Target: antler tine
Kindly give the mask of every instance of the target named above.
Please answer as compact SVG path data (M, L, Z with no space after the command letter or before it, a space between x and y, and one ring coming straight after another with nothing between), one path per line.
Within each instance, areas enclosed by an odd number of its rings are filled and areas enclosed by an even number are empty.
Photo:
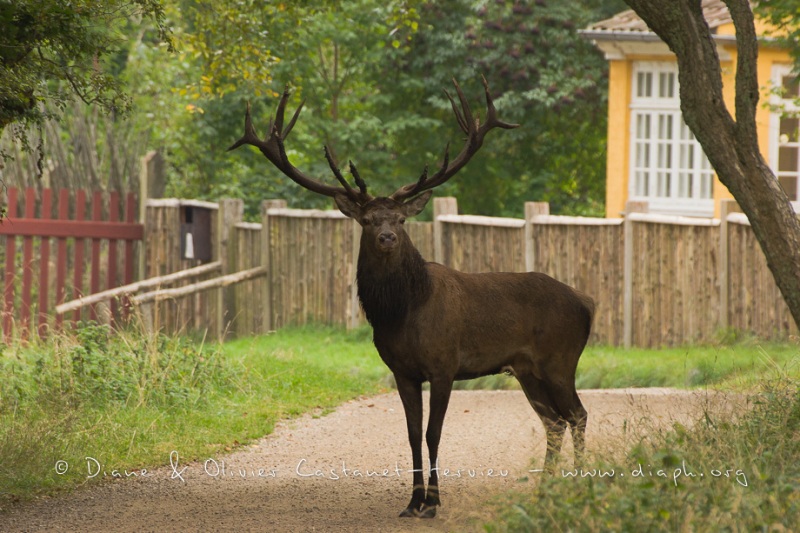
M464 146L459 154L451 163L448 156L449 148L445 150L444 161L437 173L428 179L426 170L418 182L406 185L397 190L390 198L401 201L443 184L465 166L482 145L486 134L494 128L511 129L520 126L499 120L490 93L487 80L482 76L485 93L487 110L485 123L481 125L479 120L474 118L463 92L455 79L453 81L460 103L460 111L451 95L445 91L449 99L460 128L467 136Z
M455 79L452 79L453 83L455 87L461 106L463 114L463 121L466 126L466 130L462 125L462 130L469 135L474 131L476 123L474 119L468 102L461 88ZM455 111L455 104L452 105ZM450 98L452 104L453 100L454 99Z
M305 101L304 99L299 105L292 117L288 125L281 135L282 139L286 139L292 130L295 124L304 105Z
M259 147L263 142L261 141L256 133L252 122L250 109L251 109L249 100L246 104L244 135L226 150L229 151L233 150L245 144L250 144Z
M498 127L502 129L513 129L519 127L519 124L514 124L505 122L498 119L496 109L494 105L486 78L482 76L482 82L484 87L487 111L486 123L481 126L481 128L486 128L486 131L494 127Z
M465 134L469 135L469 129L467 123L462 115L450 93L445 89L444 92L451 104L452 109L459 125L461 129Z
M324 148L326 158L333 173L336 178L342 185L346 191L347 195L354 200L358 201L363 198L351 187L342 174L335 161L327 145ZM362 195L366 195L366 186L362 180L357 175L356 180ZM351 172L354 167L351 161L350 163Z
M288 158L285 147L284 142L294 126L303 107L301 102L285 129L283 128L285 111L290 94L288 85L284 91L279 102L275 115L270 121L270 125L266 138L262 141L256 133L252 121L249 101L247 105L245 119L245 131L243 136L227 150L232 150L246 144L257 147L272 164L285 175L304 188L325 196L334 197L338 195L347 195L361 204L371 199L366 193L366 186L359 184L362 194L356 193L346 182L336 167L326 148L326 156L334 173L342 187L330 186L307 175L292 165Z
M365 182L361 177L354 163L350 159L349 163L349 167L352 174L361 194L365 197L369 197L367 190L367 186Z
M277 128L279 132L282 132L283 128L284 117L285 111L288 101L290 94L289 86L290 85L286 84L277 108L275 116L274 124Z

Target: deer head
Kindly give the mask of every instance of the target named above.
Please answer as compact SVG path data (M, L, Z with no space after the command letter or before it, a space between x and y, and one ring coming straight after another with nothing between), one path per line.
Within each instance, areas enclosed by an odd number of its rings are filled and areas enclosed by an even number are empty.
M454 160L449 160L449 143L445 149L443 162L435 175L429 176L427 165L418 180L403 186L389 196L375 198L368 193L366 185L351 160L349 167L357 188L353 188L343 176L326 145L325 156L334 175L340 185L334 186L321 182L307 175L292 165L287 156L284 143L296 122L303 105L298 107L288 124L284 128L284 115L289 96L288 86L284 92L277 109L275 117L270 121L267 137L263 141L256 133L252 123L249 102L246 110L244 135L228 151L247 144L257 147L267 159L285 175L308 190L333 198L341 212L357 221L374 241L377 251L390 252L397 246L402 225L406 218L420 214L432 194L432 189L444 183L464 167L481 146L487 133L494 128L512 129L519 126L499 120L490 95L487 80L483 79L487 109L485 122L481 123L479 118L473 116L467 101L458 83L453 81L460 105L460 109L451 95L445 90L460 127L467 137L463 148Z

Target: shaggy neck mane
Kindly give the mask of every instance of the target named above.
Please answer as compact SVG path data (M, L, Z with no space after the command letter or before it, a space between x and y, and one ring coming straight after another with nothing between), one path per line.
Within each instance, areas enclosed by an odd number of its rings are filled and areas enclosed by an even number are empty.
M386 257L367 251L367 244L362 242L359 255L357 272L358 294L362 307L368 320L373 327L399 325L413 309L425 301L430 293L430 280L425 267L425 261L411 242L407 235L403 235L397 245L401 248Z

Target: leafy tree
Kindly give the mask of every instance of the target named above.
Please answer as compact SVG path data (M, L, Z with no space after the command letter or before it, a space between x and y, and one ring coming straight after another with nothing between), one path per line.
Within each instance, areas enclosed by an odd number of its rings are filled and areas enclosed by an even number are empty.
M379 121L371 115L373 92L370 85L383 47L391 47L398 36L393 27L413 27L413 10L401 2L383 3L373 0L338 2L267 4L262 2L175 0L167 5L167 14L174 21L178 62L163 66L163 54L148 48L140 54L154 83L140 84L142 88L171 85L170 94L145 92L140 104L151 114L154 106L166 112L156 116L153 140L165 150L172 170L170 193L209 198L228 196L245 198L249 215L256 215L262 197L296 198L305 205L320 205L325 201L306 194L267 165L258 151L242 151L230 156L223 150L241 135L245 102L250 99L257 128L262 136L286 83L294 93L292 105L305 101L304 112L287 146L294 161L305 170L328 179L331 174L323 156L322 145L329 145L343 162L360 147L380 138ZM385 161L391 156L379 150L368 152ZM166 69L171 69L171 81L164 78ZM365 168L372 168L371 161L364 161Z
M788 198L761 154L758 147L755 113L759 97L757 74L758 41L755 30L754 17L748 0L725 0L735 26L738 51L735 84L735 118L727 108L722 93L721 68L717 50L699 0L684 0L666 3L656 0L625 0L647 24L674 52L678 60L681 107L685 121L697 138L722 183L728 188L750 221L755 235L765 255L768 265L796 323L800 326L800 222Z
M120 62L123 58L117 53L123 44L123 29L133 20L149 17L155 21L161 38L169 42L169 34L163 23L163 9L159 0L81 0L70 2L55 0L1 0L0 5L0 134L7 126L16 125L13 135L27 147L28 139L25 126L41 126L46 118L57 115L76 96L85 103L97 105L109 113L124 114L130 110L130 102L117 76L123 66Z
M755 4L754 11L758 17L769 22L774 28L773 34L780 42L790 50L795 62L795 70L800 71L800 3L796 0L763 0Z
M252 199L248 211L257 212L257 198L277 195L312 205L325 201L304 194L265 164L257 151L222 157L219 146L239 137L245 99L253 100L255 124L262 134L285 83L290 83L294 92L292 106L305 101L304 111L288 145L296 165L327 180L331 175L322 153L322 145L331 147L342 167L352 158L376 194L387 194L400 185L416 179L425 164L436 165L448 140L457 146L459 133L441 88L450 87L452 76L460 80L476 111L482 112L480 74L486 74L503 117L524 123L522 129L489 136L488 145L449 189L460 197L465 210L490 214L518 214L522 208L521 197L551 200L555 210L600 211L604 186L605 100L605 61L591 45L579 38L575 29L619 10L618 1L598 0L566 5L533 1L490 3L462 0L430 3L359 1L263 5L257 2L178 0L167 11L176 18L176 36L185 66L173 84L175 96L185 103L173 107L188 110L169 124L176 134L166 143L176 176L175 187L212 198L224 191Z
M447 189L458 196L465 211L488 214L520 214L524 198L550 201L555 211L600 212L605 180L606 62L597 50L579 37L576 30L619 9L619 2L577 2L513 1L488 3L463 0L425 3L421 8L421 29L409 46L392 55L378 87L388 95L390 107L382 112L402 113L398 102L416 102L418 121L407 121L402 141L397 142L398 159L413 162L403 173L419 172L421 159L432 164L440 158L444 144L458 132L441 88L451 87L450 78L459 79L478 112L481 74L488 78L501 118L522 124L522 128L489 136L482 151Z

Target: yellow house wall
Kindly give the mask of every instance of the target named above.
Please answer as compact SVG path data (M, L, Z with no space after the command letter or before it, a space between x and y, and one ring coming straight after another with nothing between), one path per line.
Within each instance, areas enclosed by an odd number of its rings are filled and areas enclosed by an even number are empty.
M622 60L609 60L608 129L606 183L606 217L618 217L624 211L628 196L630 173L630 106L632 86L632 69L634 61L660 61L671 60L666 56L629 56ZM767 88L772 75L772 69L775 64L790 64L791 60L787 51L772 47L762 46L759 51L759 57L757 70L759 85L763 89L756 113L758 144L764 158L769 164L769 131L770 113L767 105L768 99ZM735 117L735 77L737 53L734 46L726 48L732 59L722 62L723 97L730 114ZM715 178L713 190L715 205L715 217L720 215L720 200L732 197L729 191ZM724 26L719 33L727 33Z
M629 153L630 147L630 107L632 79L631 61L625 61L612 60L609 64L608 120L607 143L606 196L606 217L612 218L617 217L624 211L628 196Z

